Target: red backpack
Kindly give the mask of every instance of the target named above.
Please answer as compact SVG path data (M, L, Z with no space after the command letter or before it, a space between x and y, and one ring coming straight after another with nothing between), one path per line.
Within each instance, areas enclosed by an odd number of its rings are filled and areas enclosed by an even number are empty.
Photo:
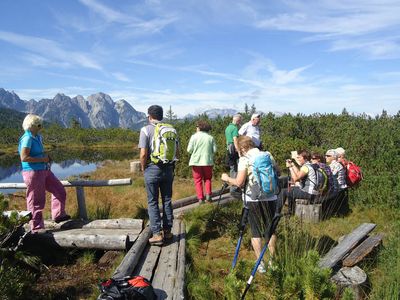
M363 178L363 176L361 168L351 161L349 161L345 160L342 164L346 169L346 183L349 188L353 187L359 183Z

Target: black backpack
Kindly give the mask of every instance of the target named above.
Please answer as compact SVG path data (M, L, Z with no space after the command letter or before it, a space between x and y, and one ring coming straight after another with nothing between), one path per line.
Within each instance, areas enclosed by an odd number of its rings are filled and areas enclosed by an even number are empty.
M157 300L157 297L151 284L147 279L141 276L128 277L129 276L122 279L110 279L101 283L99 286L102 293L98 296L97 300Z

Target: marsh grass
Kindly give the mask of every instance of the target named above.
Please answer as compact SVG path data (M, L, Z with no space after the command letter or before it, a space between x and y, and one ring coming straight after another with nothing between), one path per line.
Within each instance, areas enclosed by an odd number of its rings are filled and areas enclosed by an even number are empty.
M334 217L315 224L306 224L295 218L282 218L278 227L278 236L277 255L274 263L276 267L265 274L257 274L246 299L314 299L331 298L333 291L327 280L327 273L316 268L317 257L323 255L335 244L339 237L347 234L364 222L373 223L378 225L373 233L384 232L383 246L376 257L368 258L361 267L368 273L371 284L370 299L399 299L400 281L400 234L400 224L397 210L383 207L377 209L362 205L353 205L351 213L345 217ZM230 270L238 235L238 226L242 204L239 201L220 207L215 215L215 220L211 217L215 211L215 205L204 205L184 215L187 232L187 260L189 264L187 271L187 286L189 299L235 299L243 289L256 259L251 248L249 230L245 232L239 256L239 263L232 274ZM85 188L86 205L91 218L106 217L112 218L125 217L147 218L147 202L142 173L136 174L130 173L128 160L120 162L112 161L105 162L103 167L86 176L92 180L99 180L117 178L132 178L133 184L129 186L90 188ZM178 199L196 194L192 179L183 179L175 177L173 199ZM67 187L67 211L71 214L76 214L77 208L75 190ZM24 196L20 196L9 202L15 207L25 208ZM50 216L49 207L50 197L46 203L45 218ZM103 273L104 279L112 275L112 269ZM214 189L220 186L219 181L214 181ZM346 291L343 297L349 297L350 291ZM269 260L266 254L265 261Z

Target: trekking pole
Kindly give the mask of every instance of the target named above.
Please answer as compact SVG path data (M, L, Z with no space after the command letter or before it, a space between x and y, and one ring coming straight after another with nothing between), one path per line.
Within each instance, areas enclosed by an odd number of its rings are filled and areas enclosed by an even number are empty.
M266 233L266 242L261 252L259 257L256 262L253 268L250 276L247 282L246 288L245 289L241 297L241 300L244 300L247 293L254 278L258 268L268 247L269 242L271 237L274 233L277 226L281 217L281 214L275 214L275 215Z
M231 270L232 270L235 268L237 261L241 244L244 231L247 221L249 210L248 208L244 206L242 209L241 218L241 220L239 224L239 237L235 251L234 260L233 258Z
M220 191L219 192L219 197L217 203L217 207L214 209L212 219L212 223L215 222L215 217L219 207L223 192L228 187L228 183L225 182L224 181ZM210 239L207 242L205 255L207 255L207 253Z

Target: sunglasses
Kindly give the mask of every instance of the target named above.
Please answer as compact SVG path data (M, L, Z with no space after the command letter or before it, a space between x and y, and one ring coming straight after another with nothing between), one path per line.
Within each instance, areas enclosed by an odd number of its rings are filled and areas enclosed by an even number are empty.
M325 155L325 157L331 157L333 155Z

